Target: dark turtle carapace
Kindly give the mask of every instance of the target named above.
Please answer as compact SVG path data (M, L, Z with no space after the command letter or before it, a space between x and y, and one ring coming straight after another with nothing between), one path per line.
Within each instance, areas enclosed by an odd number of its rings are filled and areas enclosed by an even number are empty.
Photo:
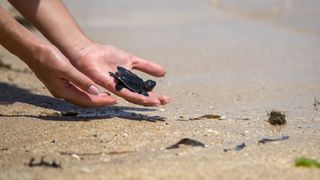
M156 82L152 80L148 80L144 82L143 79L142 79L135 74L121 66L117 66L117 69L118 71L114 73L110 72L109 71L110 76L111 76L117 79L116 90L119 91L123 88L126 88L130 90L131 91L136 92L145 96L149 96L147 92L152 90L155 87L156 83Z

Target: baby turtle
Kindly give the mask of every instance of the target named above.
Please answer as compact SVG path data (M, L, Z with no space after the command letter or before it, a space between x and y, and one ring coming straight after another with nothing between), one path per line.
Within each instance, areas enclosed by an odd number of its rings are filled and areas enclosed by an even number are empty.
M117 66L117 69L118 71L114 73L110 72L109 71L110 76L111 76L117 79L118 81L116 85L116 90L119 91L123 88L126 88L130 90L131 91L136 92L145 96L149 96L147 92L152 90L155 87L156 83L156 82L152 80L148 80L144 82L143 79L142 79L135 74L121 66Z

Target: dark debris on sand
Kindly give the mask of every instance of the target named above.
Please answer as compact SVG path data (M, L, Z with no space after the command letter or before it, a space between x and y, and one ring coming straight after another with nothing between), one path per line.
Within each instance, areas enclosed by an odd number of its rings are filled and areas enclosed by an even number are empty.
M33 167L40 166L44 167L57 168L62 168L61 164L60 163L55 161L56 160L51 161L45 160L43 156L41 156L40 161L36 161L36 159L35 158L31 158L28 164L29 167Z
M102 152L92 152L84 153L68 152L60 152L61 155L65 155L70 156L74 155L82 157L85 156L93 156L108 155L120 155L133 153L136 151L132 151L126 150L128 151L118 151Z
M166 148L167 149L173 149L180 148L181 145L194 146L192 147L196 146L199 146L204 148L206 146L203 143L196 140L195 140L188 138L184 138L182 139L176 143Z
M285 113L280 112L275 110L274 110L269 113L268 114L268 122L272 125L282 125L286 124L286 117Z
M74 117L78 116L79 113L75 111L62 111L61 114L61 116L76 116Z
M10 149L7 147L2 147L4 148L0 148L0 151L8 151Z
M225 147L224 152L233 151L239 151L246 147L246 144L244 143L240 144L235 146L236 147L230 148L226 148Z
M316 111L318 111L320 106L320 101L315 98L314 97L314 101L313 106Z
M203 115L199 117L193 118L189 118L189 120L194 120L209 119L214 119L221 120L222 118L222 116L215 114L206 114L204 115Z
M221 120L225 117L215 114L204 114L206 115L202 115L198 117L190 118L186 118L183 116L178 116L180 117L176 120L181 121L190 121L201 120L210 119Z
M11 70L12 68L13 67L9 64L4 63L1 59L1 56L0 59L0 69Z
M282 135L284 136L273 138L264 138L259 140L258 143L259 144L264 144L268 142L278 141L282 141L290 139L289 138L289 136L287 135Z

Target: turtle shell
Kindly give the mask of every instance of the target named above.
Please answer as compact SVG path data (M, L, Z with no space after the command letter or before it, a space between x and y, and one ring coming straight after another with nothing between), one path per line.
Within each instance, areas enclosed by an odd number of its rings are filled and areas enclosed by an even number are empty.
M140 93L143 91L144 91L144 81L139 77L130 71L120 66L118 66L117 69L118 70L115 74L111 73L109 74L114 77L124 85L124 87L125 87L132 91Z

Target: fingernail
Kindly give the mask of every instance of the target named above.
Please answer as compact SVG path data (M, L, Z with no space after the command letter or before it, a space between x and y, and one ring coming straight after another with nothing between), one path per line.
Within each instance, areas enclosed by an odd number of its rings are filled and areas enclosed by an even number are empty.
M99 95L99 91L98 88L93 85L91 85L88 90L89 93L93 95Z

